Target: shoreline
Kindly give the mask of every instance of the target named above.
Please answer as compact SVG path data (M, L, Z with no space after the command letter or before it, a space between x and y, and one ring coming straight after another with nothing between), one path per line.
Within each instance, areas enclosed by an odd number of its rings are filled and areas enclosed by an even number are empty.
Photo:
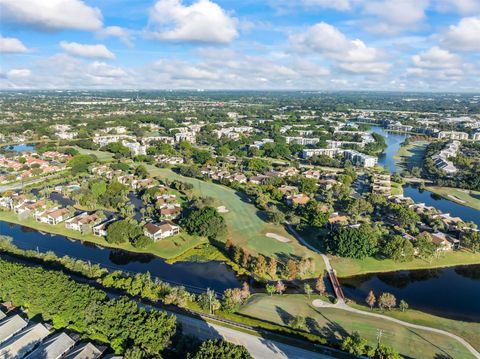
M148 254L159 258L165 261L171 261L201 244L205 243L205 240L200 238L193 238L197 241L194 246L190 246L173 256L169 256L161 255L159 252L146 249L136 248L131 245L132 244L119 245L107 242L103 237L97 237L92 234L88 235L82 235L81 233L64 228L58 229L50 225L44 224L35 225L35 223L31 223L26 221L22 221L12 215L12 218L7 218L3 215L6 213L16 215L12 212L0 211L0 222L3 222L22 226L43 233L62 236L68 239L74 240L100 246L107 249L117 249L136 254Z

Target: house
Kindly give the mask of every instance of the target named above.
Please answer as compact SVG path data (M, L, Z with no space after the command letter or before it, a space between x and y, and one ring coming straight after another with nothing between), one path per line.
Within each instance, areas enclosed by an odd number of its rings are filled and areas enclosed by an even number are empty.
M93 229L93 234L97 236L101 236L106 237L107 235L107 229L109 225L116 221L117 220L113 218L108 220L107 220L100 223L94 226L93 225L92 231Z
M27 359L35 359L39 358L48 359L60 358L67 352L75 345L75 341L70 336L63 332L57 334L42 341L42 343L33 351L24 358Z
M27 321L23 319L20 315L17 314L6 318L2 318L0 325L0 344L4 342L20 331L28 325ZM6 316L0 310L1 315Z
M180 228L176 225L169 221L164 221L157 224L153 223L147 223L144 227L144 234L155 241L169 237L177 234L180 232Z
M45 211L35 212L35 217L38 222L45 223L52 225L55 225L60 223L64 221L69 218L70 218L70 210L66 208L59 208L57 209L47 210Z
M435 232L430 234L433 243L435 244L437 248L437 252L442 251L449 251L453 249L458 249L459 245L459 240L452 237L442 232Z
M43 324L39 323L37 324L32 324L26 327L1 345L0 350L0 358L22 358L29 352L38 344L44 340L50 333L50 332Z
M263 175L259 175L257 176L253 176L249 178L249 182L255 184L259 185L264 183L264 181L270 177Z
M230 181L232 182L245 183L247 182L247 178L244 174L240 173L236 173L238 174L235 174L230 177Z
M181 212L181 206L178 204L167 204L163 206L159 210L161 218L168 219L173 219L179 216Z
M310 200L310 198L306 195L302 193L298 194L294 194L289 196L287 196L287 203L293 206L301 206L307 204Z
M343 224L348 222L348 216L340 214L337 212L331 214L328 220L328 223L331 225L339 223Z
M65 221L65 227L68 229L79 231L84 231L85 228L89 226L93 226L97 224L101 221L101 219L96 213L90 214L88 212L84 212L80 214Z
M46 204L44 200L38 200L40 201L32 200L27 200L15 206L14 209L15 213L19 214L35 212L35 211L46 208Z

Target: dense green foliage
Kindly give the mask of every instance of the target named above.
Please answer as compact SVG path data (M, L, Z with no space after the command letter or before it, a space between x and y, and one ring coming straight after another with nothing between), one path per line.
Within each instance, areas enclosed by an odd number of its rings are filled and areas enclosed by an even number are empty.
M205 207L201 208L194 208L190 210L182 220L182 224L187 231L191 234L205 237L215 239L225 234L226 232L226 226L224 218L219 214L215 208L209 207Z
M231 343L221 339L215 340L209 340L203 343L200 347L198 351L193 357L193 359L251 359L252 357L247 350L243 346L237 345Z
M163 350L171 343L171 339L176 331L175 318L157 310L146 311L142 308L138 308L136 303L126 298L108 299L105 293L88 285L76 283L64 274L35 267L0 260L0 299L11 301L17 306L21 306L28 309L30 315L41 314L44 320L52 321L55 328L70 328L92 339L100 340L111 345L117 353L123 352L127 347L136 346L152 357L160 357Z
M358 228L346 227L338 227L327 236L326 245L327 252L340 256L361 259L374 255L377 250L377 246L379 237L377 232L368 225L363 225Z

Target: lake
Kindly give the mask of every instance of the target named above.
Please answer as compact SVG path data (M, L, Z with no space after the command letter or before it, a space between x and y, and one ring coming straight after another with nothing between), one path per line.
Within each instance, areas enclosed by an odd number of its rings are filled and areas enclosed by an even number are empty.
M211 288L218 292L222 292L228 288L239 287L241 284L234 271L222 262L214 261L204 263L196 262L178 262L170 265L162 259L153 255L133 253L123 250L105 248L89 243L71 239L58 235L45 234L33 229L18 225L0 221L0 235L12 236L12 243L22 249L37 250L41 252L53 251L57 256L67 256L88 261L94 264L98 264L111 270L121 270L133 273L142 273L149 272L153 276L175 285L183 285L188 289L195 292L203 291L207 288Z
M404 188L404 195L410 197L417 203L425 203L426 205L435 207L445 213L449 213L453 216L457 216L466 221L473 221L480 229L480 212L470 207L465 206L443 198L427 190L420 191L417 186L407 185ZM390 133L385 131L382 127L376 126L372 126L371 131L379 134L385 137L387 147L383 154L379 158L379 164L386 167L391 173L396 172L400 173L401 169L397 168L396 161L394 157L401 146L407 135L398 133Z
M405 300L412 308L436 315L458 320L480 322L480 264L476 265L462 266L447 268L441 268L425 270L406 270L384 273L378 273L349 277L340 279L345 295L360 304L366 305L364 300L372 289L377 297L382 293L387 292L394 294L397 299L397 306L401 299Z

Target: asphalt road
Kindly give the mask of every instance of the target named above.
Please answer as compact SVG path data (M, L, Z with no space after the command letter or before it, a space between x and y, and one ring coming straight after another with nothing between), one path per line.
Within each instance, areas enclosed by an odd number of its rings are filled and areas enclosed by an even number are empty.
M214 324L198 319L182 315L175 313L178 322L182 324L184 334L192 335L197 337L202 340L221 338L233 343L245 346L252 356L259 359L281 358L310 359L326 359L335 357L313 352L300 348L277 342L272 340L266 339L249 334L229 328Z

